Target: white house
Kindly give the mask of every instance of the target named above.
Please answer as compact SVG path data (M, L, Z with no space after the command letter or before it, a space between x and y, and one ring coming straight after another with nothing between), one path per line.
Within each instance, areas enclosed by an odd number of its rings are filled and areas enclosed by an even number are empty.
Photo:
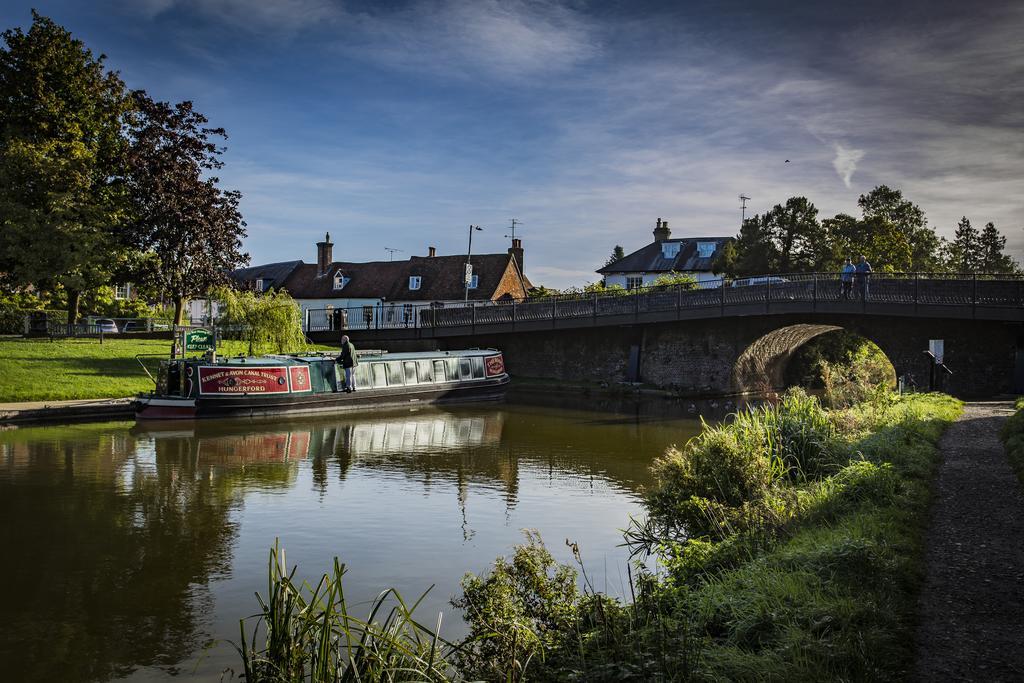
M733 237L702 237L672 238L667 222L657 218L653 242L598 270L603 277L605 286L618 285L630 289L651 285L659 276L674 272L692 275L699 282L716 281L721 277L713 272L712 265L721 248Z

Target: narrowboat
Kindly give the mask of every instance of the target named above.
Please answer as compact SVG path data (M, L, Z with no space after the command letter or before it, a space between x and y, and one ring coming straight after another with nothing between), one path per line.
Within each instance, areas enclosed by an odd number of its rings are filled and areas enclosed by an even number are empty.
M278 355L216 359L186 358L161 361L154 392L139 395L135 402L136 419L192 419L214 417L247 417L294 414L310 414L424 404L500 399L509 381L501 352L493 349L360 355L355 372L355 392L344 391L344 372L335 354Z

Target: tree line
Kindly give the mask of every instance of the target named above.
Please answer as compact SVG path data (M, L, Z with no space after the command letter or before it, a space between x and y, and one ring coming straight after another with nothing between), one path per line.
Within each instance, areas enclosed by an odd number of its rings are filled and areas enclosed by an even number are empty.
M67 303L69 324L76 322L83 295L114 283L132 282L139 288L174 302L174 322L182 323L186 301L225 281L229 272L249 261L241 249L246 225L239 210L240 192L223 189L215 172L223 166L225 129L213 127L188 101L172 104L152 99L143 89L129 90L118 74L105 68L105 55L95 56L88 47L50 19L33 11L31 28L5 30L0 48L0 286L9 291L57 292Z
M743 221L739 234L721 250L714 263L715 272L736 276L797 272L838 272L848 257L855 261L863 254L876 271L1016 274L1021 272L1020 264L1005 252L1006 239L991 221L978 231L965 216L961 220L951 241L939 237L929 225L922 209L904 197L900 190L881 185L858 198L859 218L844 213L819 221L817 207L805 197L792 197L768 211Z

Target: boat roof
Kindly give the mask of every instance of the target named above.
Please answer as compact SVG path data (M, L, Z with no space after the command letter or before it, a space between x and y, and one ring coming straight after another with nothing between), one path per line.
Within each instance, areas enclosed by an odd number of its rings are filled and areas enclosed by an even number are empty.
M334 351L315 354L276 355L245 357L218 357L215 365L246 367L260 367L290 365L302 365L327 359L334 360L338 354ZM404 360L412 360L435 359L449 357L467 357L492 355L499 352L494 349L467 349L457 350L388 353L384 351L374 351L357 355L361 361ZM208 363L204 358L198 356L186 359L191 362Z

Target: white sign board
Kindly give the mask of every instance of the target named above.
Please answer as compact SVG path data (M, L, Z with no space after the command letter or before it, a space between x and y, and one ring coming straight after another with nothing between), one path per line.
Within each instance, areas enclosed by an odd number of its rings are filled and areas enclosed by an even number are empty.
M944 361L944 340L939 339L937 340L929 340L929 351L934 355L936 364L942 364Z
M473 274L473 269L472 265L467 263L465 267L465 271L464 282L467 285L471 283Z

